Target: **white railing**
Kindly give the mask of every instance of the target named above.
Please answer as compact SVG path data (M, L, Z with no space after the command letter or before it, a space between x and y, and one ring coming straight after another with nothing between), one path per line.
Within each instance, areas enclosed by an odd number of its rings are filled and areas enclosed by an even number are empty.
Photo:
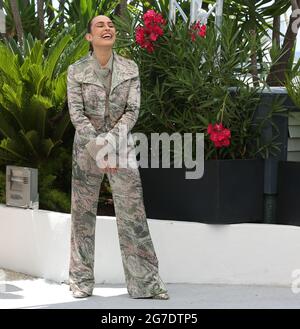
M191 0L190 7L190 17L189 28L194 22L198 21L202 24L206 24L208 19L211 14L215 11L215 23L217 38L219 37L220 33L220 29L222 24L223 6L224 0L216 0L215 5L209 5L209 11L202 9L203 0ZM176 0L170 0L169 5L169 23L175 24L176 20L176 10L177 8L183 19L187 24L188 18ZM217 50L216 61L220 56L221 50L220 45Z
M202 9L203 0L191 0L190 7L190 19L189 26L193 24L196 21L200 21L201 24L206 24L209 16L215 11L215 23L216 27L220 27L222 23L223 8L223 4L224 0L216 0L216 3L213 5L209 5L209 11ZM186 23L188 22L188 18L176 0L170 0L169 5L169 21L175 24L176 20L176 10L178 10L180 14Z

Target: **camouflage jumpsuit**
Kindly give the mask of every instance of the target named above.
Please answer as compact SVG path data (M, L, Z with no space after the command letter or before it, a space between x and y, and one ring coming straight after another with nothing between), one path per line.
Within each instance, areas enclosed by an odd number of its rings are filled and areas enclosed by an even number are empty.
M87 150L87 144L99 135L103 135L110 144L112 137L118 137L119 129L121 124L126 125L130 135L130 131L138 118L140 103L140 83L138 65L133 61L119 55L113 49L113 54L105 68L101 67L93 52L88 54L69 66L67 78L68 105L71 121L75 128L72 158L71 238L71 248L69 274L70 287L73 291L78 290L92 294L94 283L94 258L96 217L100 187L106 173L112 190L122 260L128 293L133 298L151 297L159 293L167 292L166 286L160 277L158 271L158 261L150 234L143 202L143 192L138 168L121 168L113 173L109 172L105 173L101 172L94 159ZM110 89L107 88L107 81L101 69L109 70L111 81ZM127 146L129 151L135 148L133 141L130 137Z

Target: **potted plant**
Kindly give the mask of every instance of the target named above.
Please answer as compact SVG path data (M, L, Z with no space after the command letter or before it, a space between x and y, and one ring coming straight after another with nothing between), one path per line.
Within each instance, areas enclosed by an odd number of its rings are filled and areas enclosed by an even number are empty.
M271 106L266 116L260 117L256 111L260 102L259 88L251 86L248 82L251 67L244 64L250 62L249 56L252 45L237 27L235 20L226 19L218 37L213 24L203 24L196 22L189 27L186 23L179 21L175 24L167 24L162 15L150 9L144 15L134 33L134 41L128 49L129 55L139 63L142 89L142 100L139 119L133 131L146 133L150 142L152 133L193 133L203 133L205 154L204 173L201 179L185 179L186 167L174 168L140 168L143 184L145 205L148 217L152 218L197 221L208 223L262 222L264 218L264 159L280 150L278 143L273 140L264 141L261 136L266 124L272 121L276 114L281 114L283 110L278 102ZM127 24L128 30L133 26L132 21ZM194 144L193 157L197 153ZM119 26L124 29L124 21Z

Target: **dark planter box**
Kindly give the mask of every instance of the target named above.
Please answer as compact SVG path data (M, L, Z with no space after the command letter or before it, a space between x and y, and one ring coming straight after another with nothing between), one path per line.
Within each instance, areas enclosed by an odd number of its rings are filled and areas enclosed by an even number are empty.
M224 224L250 222L263 222L264 210L264 163L262 159L256 159L252 160L209 160L205 161L203 177L199 179L185 179L185 172L189 170L185 168L139 168L142 181L145 206L148 218L174 220L192 221L215 224Z
M274 140L275 143L280 143L279 147L280 151L276 155L270 154L269 158L265 160L265 173L264 192L267 194L273 195L277 194L278 190L277 183L278 185L278 165L279 161L286 161L287 159L288 126L288 116L275 115L272 119L273 123L277 126L278 132L272 127L271 122L267 121L262 132L261 141L265 143L270 143L275 136L278 135ZM295 106L289 96L285 87L270 87L270 90L264 89L261 93L261 100L256 111L254 119L259 118L267 117L272 107L272 103L276 100L282 102L282 106L289 111L294 110Z
M278 180L278 191L277 201L276 224L284 224L295 225L300 226L300 166L300 162L288 161L279 161Z
M299 182L300 165L295 162L287 162L288 134L288 116L274 116L273 121L280 131L275 141L280 143L280 152L276 155L272 155L267 159L265 159L265 182L264 187L265 197L268 202L266 205L265 222L283 224L292 224L299 225L300 219L297 224L298 202L294 196L296 192L295 187ZM257 116L267 116L273 102L277 96L282 102L283 106L290 112L299 111L287 93L286 88L273 88L270 92L264 92L262 95L262 100L257 110ZM262 135L262 141L270 141L276 133L269 123L264 128Z
M275 155L270 153L269 158L264 160L264 182L265 206L264 223L276 223L276 214L278 185L278 167L279 161L287 161L288 127L288 116L274 115L272 121L278 129L278 132L274 129L270 120L268 120L264 123L260 138L263 144L267 144L271 142L279 143L280 151ZM296 107L289 96L285 87L271 87L269 88L264 88L259 91L260 95L260 101L254 115L254 122L264 118L269 117L272 110L272 105L274 101L279 101L286 110L290 111L294 111ZM237 88L231 88L233 98Z

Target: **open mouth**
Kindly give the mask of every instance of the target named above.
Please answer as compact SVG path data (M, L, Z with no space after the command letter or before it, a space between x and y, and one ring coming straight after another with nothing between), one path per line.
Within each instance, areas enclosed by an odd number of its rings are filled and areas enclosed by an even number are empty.
M102 35L101 38L106 39L107 40L112 39L112 34L108 33L106 33Z

